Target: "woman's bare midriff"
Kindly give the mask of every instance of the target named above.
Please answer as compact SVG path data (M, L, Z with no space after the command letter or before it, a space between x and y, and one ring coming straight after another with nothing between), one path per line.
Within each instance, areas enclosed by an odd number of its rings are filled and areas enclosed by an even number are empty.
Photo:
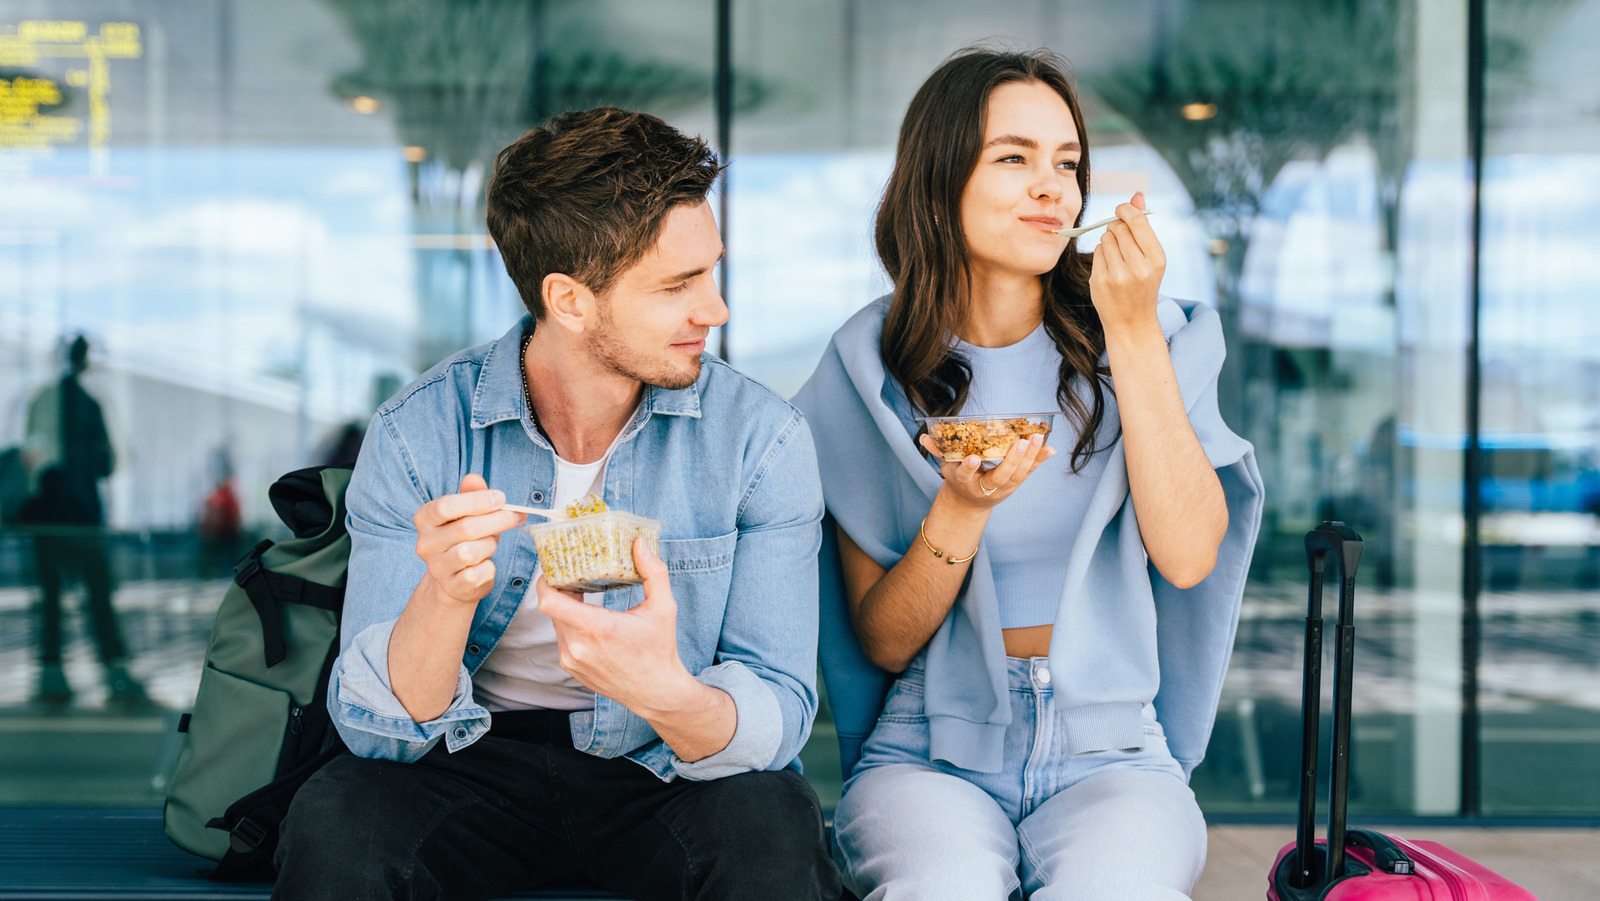
M1053 626L1049 625L1015 628L1003 630L1004 645L1007 656L1023 658L1048 656Z

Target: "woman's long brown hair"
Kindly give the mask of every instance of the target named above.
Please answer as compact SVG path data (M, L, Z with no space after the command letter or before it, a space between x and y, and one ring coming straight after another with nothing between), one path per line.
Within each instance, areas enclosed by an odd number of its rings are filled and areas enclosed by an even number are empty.
M967 397L972 369L951 343L968 314L971 286L968 254L960 217L960 197L980 158L989 96L994 89L1008 83L1041 83L1056 91L1068 105L1083 148L1076 177L1086 207L1090 182L1088 143L1083 117L1063 59L1048 51L1012 52L973 48L954 54L929 76L912 100L899 133L894 167L875 221L875 240L880 259L895 286L882 335L881 351L888 373L900 383L916 413L937 416L958 414ZM1071 467L1077 473L1096 450L1095 439L1105 414L1105 383L1110 371L1098 363L1105 348L1104 330L1089 297L1092 257L1078 252L1073 238L1054 269L1043 276L1043 325L1061 354L1057 404L1079 430ZM1090 404L1072 387L1078 377L1089 387Z

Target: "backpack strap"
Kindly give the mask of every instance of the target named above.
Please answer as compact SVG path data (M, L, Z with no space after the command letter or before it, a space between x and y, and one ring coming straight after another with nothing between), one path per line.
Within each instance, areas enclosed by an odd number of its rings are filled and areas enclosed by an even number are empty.
M229 832L229 847L210 876L213 880L273 880L276 875L272 859L277 848L280 827L299 788L317 771L348 749L334 727L325 704L332 669L338 654L338 645L335 641L325 658L312 703L303 708L305 725L302 733L292 728L285 737L278 773L272 782L238 799L220 816L207 822L205 826ZM308 756L302 749L321 748L317 753Z
M261 622L265 663L269 668L283 661L287 655L280 604L295 603L340 613L345 589L326 586L297 577L268 570L261 564L261 555L274 544L271 540L263 540L247 553L234 567L235 581L246 593Z
M280 824L287 813L296 792L314 773L335 758L348 752L342 741L336 740L319 754L272 782L234 802L223 815L208 822L207 827L229 831L230 846L209 878L221 881L275 878L272 857L277 847Z

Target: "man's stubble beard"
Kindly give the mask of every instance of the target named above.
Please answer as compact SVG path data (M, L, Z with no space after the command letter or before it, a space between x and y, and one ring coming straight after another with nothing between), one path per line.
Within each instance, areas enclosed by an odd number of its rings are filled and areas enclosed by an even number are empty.
M689 387L697 381L703 366L697 356L688 371L675 369L663 361L659 362L652 361L629 346L623 339L609 311L609 303L600 306L598 326L588 339L588 348L593 357L618 374L651 386L667 390L681 390Z

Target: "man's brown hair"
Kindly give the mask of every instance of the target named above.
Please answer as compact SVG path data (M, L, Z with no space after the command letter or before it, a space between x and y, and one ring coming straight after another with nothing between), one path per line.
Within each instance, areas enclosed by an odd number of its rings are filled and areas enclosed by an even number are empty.
M704 202L722 167L704 140L687 137L655 115L609 107L599 108L560 114L519 138L499 153L487 194L487 225L527 309L537 319L543 319L542 282L550 273L565 273L600 297L655 244L666 216L674 207Z

